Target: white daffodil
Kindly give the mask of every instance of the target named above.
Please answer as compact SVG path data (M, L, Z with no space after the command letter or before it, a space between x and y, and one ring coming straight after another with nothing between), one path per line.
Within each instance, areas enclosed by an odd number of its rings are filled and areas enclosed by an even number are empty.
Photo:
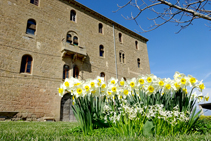
M197 102L201 102L203 98L202 92L201 95L200 93L197 97Z
M101 91L101 95L106 95L107 93L107 86L105 82L102 82L101 85L101 89L100 87Z
M158 78L157 81L159 88L159 89L163 89L164 85L164 79Z
M147 79L146 76L142 75L143 76L139 76L137 80L137 85L141 90L145 84L147 80L145 79Z
M173 88L173 81L169 78L165 79L164 80L164 86L163 93L167 93L171 91Z
M192 92L191 99L193 99L197 98L197 95L195 91L193 94Z
M175 80L180 79L183 77L185 77L185 75L181 73L177 72L175 72L174 76L173 76Z
M121 78L120 82L119 80L119 85L122 87L124 87L126 84L127 83L124 78Z
M146 75L146 82L149 83L155 82L158 81L157 78L158 77L153 74L148 74L150 75Z
M204 96L204 101L208 101L209 99L209 94L208 92L206 96Z
M131 89L132 90L133 90L137 88L137 82L136 78L132 78L132 79L127 80L127 82L129 86Z
M62 85L61 83L60 88L58 88L59 96L63 97L64 93L65 93L65 89L63 83Z
M86 81L90 86L90 91L91 91L97 87L99 87L98 82L98 80L94 79L95 80L91 79L89 79Z
M196 85L198 82L198 80L192 76L190 75L188 75L188 78L190 86L191 87L197 86Z
M112 77L108 80L108 85L114 85L118 84L118 79L116 79Z
M201 93L205 88L205 84L204 86L203 80L199 82L196 86Z

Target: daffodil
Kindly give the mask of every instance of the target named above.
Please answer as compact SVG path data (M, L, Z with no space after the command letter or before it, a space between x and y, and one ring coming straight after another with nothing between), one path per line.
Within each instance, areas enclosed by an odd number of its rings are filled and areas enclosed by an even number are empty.
M209 99L209 94L208 92L206 96L204 96L204 101L208 101Z

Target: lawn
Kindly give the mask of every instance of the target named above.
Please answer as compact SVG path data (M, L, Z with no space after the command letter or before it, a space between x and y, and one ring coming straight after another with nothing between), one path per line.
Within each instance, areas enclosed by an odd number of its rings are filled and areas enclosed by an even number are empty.
M90 141L97 140L95 141L102 140L130 140L128 141L143 140L143 141L147 140L151 141L152 140L157 140L164 141L162 140L177 141L184 141L188 140L193 141L191 140L206 141L211 140L211 134L208 133L200 135L201 134L184 135L172 137L171 136L163 137L148 137L148 138L141 136L128 137L124 137L120 135L115 134L114 130L111 128L99 129L95 129L94 132L86 136L83 136L82 132L75 130L74 131L71 129L77 129L74 127L77 127L77 123L65 122L21 122L3 121L5 122L0 122L0 141L15 141L34 140L32 141L41 140L53 140L57 141L62 140L92 140Z

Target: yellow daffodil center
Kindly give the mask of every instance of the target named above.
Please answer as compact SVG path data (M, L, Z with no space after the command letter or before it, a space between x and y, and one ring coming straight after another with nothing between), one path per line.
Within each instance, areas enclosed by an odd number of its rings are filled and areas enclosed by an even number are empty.
M64 83L66 87L69 87L69 82L65 81L67 82Z
M86 85L85 87L86 91L89 91L89 86Z
M124 81L120 81L120 85L123 86L124 85Z
M185 93L186 95L188 93L186 88L183 88L183 90Z
M209 96L204 98L206 99L204 100L208 101L209 100Z
M199 85L199 87L202 91L205 87L203 83Z
M76 83L76 84L73 85L76 86L80 85L80 83Z
M151 83L152 82L152 78L150 77L147 78L148 83Z
M169 84L167 84L165 85L166 89L170 89L171 87L171 85Z
M96 83L99 85L97 86L100 86L100 82Z
M96 90L90 92L93 94L97 93L96 92Z
M184 78L182 78L181 81L182 84L186 84L186 79Z
M101 79L98 79L99 83L101 83Z
M164 85L164 82L163 81L159 81L159 85L162 86Z
M144 83L144 79L139 79L139 83L143 85Z
M112 93L108 91L108 93L107 91L108 95L111 95Z
M115 80L113 80L112 79L111 84L115 84Z
M132 81L130 84L131 87L134 87L135 85L134 81L133 83Z
M73 101L75 99L73 95L72 98Z
M80 88L79 89L78 87L77 92L79 95L82 93L82 89Z
M96 83L92 82L90 83L91 87L94 87L96 85L94 84Z
M149 92L153 92L154 91L154 87L153 86L149 86L148 88Z
M112 87L112 91L115 92L116 92L116 87Z
M178 88L181 86L177 83L174 83L175 87Z
M193 83L197 82L196 81L196 79L194 78L190 78L190 82Z
M60 93L62 93L63 92L63 88L59 88L58 91Z
M106 84L104 84L100 87L105 88L106 88Z
M122 96L120 94L120 99L122 99Z
M128 95L129 92L127 91L129 90L125 90L122 92L126 95Z

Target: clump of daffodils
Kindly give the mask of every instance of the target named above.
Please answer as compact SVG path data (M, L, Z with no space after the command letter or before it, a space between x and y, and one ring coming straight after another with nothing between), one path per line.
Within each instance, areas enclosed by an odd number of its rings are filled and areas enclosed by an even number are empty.
M174 93L179 90L183 90L184 94L188 94L188 89L190 88L194 89L195 88L199 90L199 92L202 92L205 88L203 81L199 81L194 77L190 75L187 76L181 73L177 72L174 75L174 79L166 78L162 79L152 74L146 75L142 75L136 78L128 79L127 81L122 78L120 81L117 79L113 78L109 79L106 84L103 77L98 77L95 79L89 79L85 81L77 79L72 77L70 78L66 78L63 84L60 85L60 88L58 88L59 95L62 97L65 93L71 93L71 94L74 98L83 97L87 95L90 96L90 95L99 97L104 96L106 97L107 101L117 98L123 101L127 99L128 96L133 96L142 91L146 94L148 95L152 95L158 93L158 92L162 95L169 93ZM209 100L209 95L204 96L195 94L194 92L191 96L193 98L197 98L199 103L203 98L206 102L207 101Z

